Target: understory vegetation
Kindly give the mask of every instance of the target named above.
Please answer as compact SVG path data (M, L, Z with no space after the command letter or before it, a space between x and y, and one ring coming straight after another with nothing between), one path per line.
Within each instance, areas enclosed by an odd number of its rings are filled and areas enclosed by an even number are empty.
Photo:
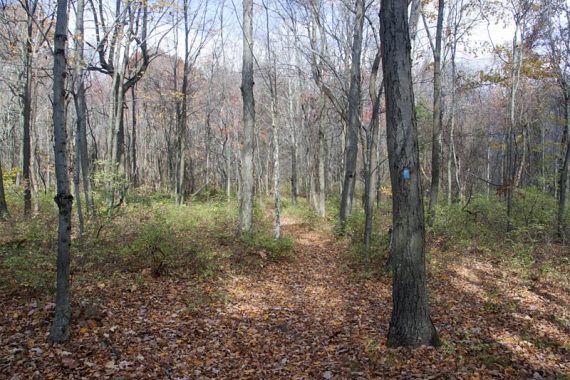
M344 235L336 234L337 199L330 199L326 204L327 217L322 219L303 197L293 204L287 197L282 204L283 239L275 240L272 234L271 199L257 197L252 232L241 237L236 234L237 201L210 194L177 207L168 193L134 191L122 206L107 211L103 198L97 201L99 213L86 224L83 236L74 222L72 253L73 336L63 352L41 338L15 339L22 334L41 334L53 314L52 296L55 284L56 215L50 193L40 197L36 214L24 221L16 200L19 195L11 185L7 193L12 212L0 235L0 297L7 310L0 326L0 341L4 342L0 365L22 374L54 372L135 376L150 373L158 377L187 373L188 368L213 377L238 371L256 376L290 377L302 372L314 378L333 373L344 377L356 372L363 378L395 378L404 371L416 371L419 375L440 374L521 377L567 379L570 327L568 308L570 256L555 232L555 200L533 188L518 190L512 231L506 232L503 201L493 194L472 196L466 203L439 204L433 226L427 230L427 262L432 314L442 338L441 348L389 349L384 338L389 316L391 274L386 265L390 241L390 198L384 197L375 212L372 241L368 254L361 243L363 212L358 205L348 221ZM276 365L269 359L276 354L267 351L267 342L288 352ZM247 348L247 356L231 339L236 330ZM256 357L249 368L235 367L249 356ZM297 361L296 353L313 357L308 361ZM334 364L322 359L336 351ZM357 357L342 365L345 354ZM314 344L310 354L304 353L308 344ZM147 352L149 341L156 348ZM328 329L342 325L336 333ZM140 341L127 338L134 333ZM358 334L351 329L361 324ZM329 337L338 333L339 342ZM238 362L230 355L241 355ZM58 359L44 359L52 354ZM185 362L190 367L176 367Z

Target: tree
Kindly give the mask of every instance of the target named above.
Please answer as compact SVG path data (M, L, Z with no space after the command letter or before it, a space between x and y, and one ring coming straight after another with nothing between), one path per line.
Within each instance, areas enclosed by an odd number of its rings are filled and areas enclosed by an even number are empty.
M250 231L252 225L253 203L253 188L254 184L253 171L254 144L255 136L255 102L253 90L254 83L253 76L253 0L243 0L243 44L242 77L241 91L243 103L243 116L244 130L242 152L241 185L239 212L239 230L242 234Z
M3 179L2 164L0 160L0 220L6 219L9 215L9 213L5 197L5 195L4 184Z
M388 335L388 345L393 346L406 346L435 345L439 343L437 333L429 315L428 298L426 286L424 214L421 188L416 115L415 115L411 68L411 45L409 36L407 12L407 3L399 0L381 0L381 42L387 118L387 143L393 199L393 230L392 259L393 281L393 306Z
M361 61L363 34L363 30L365 7L364 0L357 0L355 5L356 7L356 15L351 54L350 83L348 98L348 119L346 136L345 159L345 165L343 185L342 189L339 215L341 228L343 229L352 208L352 201L354 197L358 148L358 136L361 125L360 117L361 79Z
M74 100L76 115L75 149L76 153L74 177L74 181L76 204L80 229L80 233L83 234L83 217L79 185L82 178L83 184L87 211L92 217L94 214L94 203L92 195L91 186L89 162L87 144L87 115L84 61L84 18L85 0L78 0L76 7L75 57L74 86Z
M428 223L432 224L434 216L434 207L438 200L439 189L440 185L441 152L442 148L441 140L442 118L441 97L441 63L442 37L444 13L444 0L439 0L438 5L437 28L436 26L435 45L430 39L430 43L432 47L434 59L434 73L433 96L433 118L432 141L431 179L428 218ZM427 27L425 31L430 31Z
M57 271L56 302L54 320L51 329L49 339L57 344L67 340L69 333L69 324L71 317L71 311L69 290L70 268L71 220L73 198L70 193L68 177L67 152L67 137L65 117L65 94L66 60L67 26L68 21L67 0L57 0L57 16L54 43L53 90L53 107L54 147L57 183L57 193L55 197L59 215L58 238Z
M123 2L119 0L115 1L114 19L111 25L107 24L109 16L104 9L102 0L95 7L95 0L90 0L94 21L96 45L99 61L97 66L93 65L88 68L108 75L112 78L111 98L108 116L107 155L108 166L107 170L115 175L126 173L123 158L125 147L124 104L126 94L143 76L148 68L151 58L148 47L149 25L149 3L139 1L129 2L123 7ZM109 208L113 206L115 189L115 184L110 181L107 186L107 200ZM132 44L136 53L132 54ZM119 191L124 192L124 188Z
M556 80L562 94L563 102L564 127L561 144L563 149L563 153L559 170L559 186L557 219L558 233L560 238L564 240L566 199L567 195L568 168L570 163L570 32L569 28L570 24L570 6L567 2L558 0L545 1L546 12L545 13L547 26L545 36L549 65Z
M270 32L269 9L265 1L262 1L265 10L266 20L266 45L268 57L268 70L267 77L265 81L269 91L271 103L270 108L271 127L273 138L273 153L274 199L274 237L277 241L281 236L281 207L280 184L281 179L279 155L280 146L279 131L277 124L278 109L277 62L275 51L271 49Z

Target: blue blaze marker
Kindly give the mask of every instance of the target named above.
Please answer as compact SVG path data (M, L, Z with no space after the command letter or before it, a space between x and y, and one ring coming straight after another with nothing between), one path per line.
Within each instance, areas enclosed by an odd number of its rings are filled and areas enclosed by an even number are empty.
M411 176L410 169L408 168L404 168L402 174L404 180L410 180Z

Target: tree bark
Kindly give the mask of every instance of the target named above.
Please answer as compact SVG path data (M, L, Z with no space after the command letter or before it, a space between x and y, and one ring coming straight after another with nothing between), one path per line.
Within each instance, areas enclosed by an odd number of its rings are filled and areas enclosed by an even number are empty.
M0 159L0 221L9 217L9 213L5 197L5 195L4 184L3 179L2 164Z
M524 41L524 29L521 24L525 13L517 14L515 21L515 32L512 44L512 66L510 78L511 84L509 100L508 113L509 120L507 136L507 156L506 179L505 184L507 188L507 231L511 231L513 227L512 222L513 195L515 175L515 164L514 149L516 121L516 99L518 88L520 81L520 75L523 56L522 45ZM519 47L518 35L520 31L520 45Z
M560 238L564 240L566 227L565 218L566 198L568 174L568 169L570 162L570 94L567 86L564 80L563 88L564 102L564 111L565 121L564 132L565 142L564 146L565 152L562 166L560 169L559 184L560 192L559 192L557 217L558 225L558 233Z
M27 15L26 23L27 29L25 48L25 64L24 85L23 92L21 96L22 102L23 141L22 150L22 172L24 191L24 214L29 215L32 209L31 174L31 139L32 107L32 90L33 80L32 76L33 54L33 31L34 19L37 6L37 1L31 1L27 0L24 4Z
M94 203L91 185L88 150L87 137L87 116L86 95L84 75L84 16L85 0L78 0L77 4L76 23L76 57L75 68L76 86L74 98L75 102L77 122L77 132L79 135L79 149L81 153L79 161L80 169L82 176L83 189L85 194L86 206L87 213L93 217L95 214Z
M131 86L132 109L131 132L131 165L130 169L131 173L131 182L134 187L138 187L139 181L138 171L137 154L137 127L138 129L137 120L137 112L136 89L136 85Z
M358 149L358 136L361 125L359 113L360 113L361 79L361 59L365 3L365 0L356 0L356 16L351 55L350 87L348 97L348 118L346 138L345 161L345 166L339 216L341 229L343 229L351 212L356 180L356 173Z
M441 153L441 131L442 125L441 92L441 56L442 36L444 12L444 0L439 0L437 24L435 40L435 48L433 52L434 58L434 83L433 116L432 145L431 179L430 192L430 197L428 213L428 224L432 225L434 217L434 209L438 199L440 183Z
M380 102L383 86L383 82L377 93L377 77L380 65L381 55L379 50L372 65L369 87L369 93L372 105L372 116L368 127L366 130L366 139L364 163L364 175L365 179L364 200L365 222L364 235L363 240L366 251L366 258L368 259L370 245L372 232L373 214L373 199L374 193L373 189L374 185L373 171L375 170L373 165L375 149L375 143L377 139L380 117Z
M254 83L253 76L253 26L252 22L253 10L253 0L243 0L243 54L241 91L243 102L243 114L244 130L242 156L240 205L239 210L239 232L243 234L249 232L252 226L253 200L254 174L253 169L255 129L255 102L253 90Z
M410 43L407 16L407 3L399 0L381 0L381 33L383 68L385 88L387 123L387 140L393 199L393 245L392 249L393 289L393 306L388 335L388 344L393 347L399 346L438 345L438 336L429 315L428 298L426 285L424 217L420 183L419 158L417 128L412 85Z
M50 333L49 339L53 342L60 343L68 339L69 333L69 324L71 317L71 311L69 289L70 269L71 218L73 198L70 193L68 177L67 152L67 134L65 124L65 92L67 25L68 21L67 8L67 0L57 0L57 16L54 41L53 94L53 115L55 164L57 183L57 194L55 198L59 213L56 301L54 321Z

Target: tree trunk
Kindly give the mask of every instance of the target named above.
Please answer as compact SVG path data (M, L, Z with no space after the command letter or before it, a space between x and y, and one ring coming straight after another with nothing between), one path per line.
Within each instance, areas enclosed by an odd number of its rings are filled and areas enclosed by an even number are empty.
M275 216L274 227L274 237L277 241L281 236L281 208L280 185L280 176L279 153L279 132L276 124L277 104L276 94L272 94L272 100L271 119L273 135L274 155L273 153L274 173L273 172L274 180L274 212Z
M75 102L77 121L77 132L79 135L79 150L81 153L79 161L80 169L82 176L83 189L85 194L86 208L89 215L95 216L95 209L91 185L87 137L87 113L84 74L84 12L85 0L77 0L76 29L76 58L75 75L76 79Z
M32 209L31 182L31 142L32 102L32 90L33 80L32 76L33 54L33 33L34 17L37 4L37 1L31 2L26 0L25 4L27 16L27 29L25 59L25 69L24 87L22 95L22 99L23 105L22 110L23 132L22 159L22 172L24 191L24 214L29 215Z
M346 138L345 166L339 216L341 229L344 229L347 219L351 212L356 180L356 175L358 148L358 135L360 127L360 116L361 76L361 59L365 3L365 0L356 0L356 14L354 34L353 36L350 79L350 85L348 97L348 118Z
M130 169L131 173L131 182L135 188L139 183L138 173L137 154L137 112L136 91L135 84L131 88L132 105L131 136L131 165Z
M366 139L364 163L364 174L365 178L364 201L365 221L364 236L364 244L366 251L366 258L368 261L369 255L369 251L372 232L373 214L373 199L374 193L373 189L374 181L373 174L374 168L373 163L375 143L377 139L380 117L380 102L383 84L383 82L377 94L377 77L380 65L381 56L380 52L378 52L373 63L371 71L369 87L369 93L373 107L371 120L366 132Z
M564 83L563 93L564 91L564 112L565 120L564 135L566 140L564 145L565 153L563 163L560 169L559 184L560 191L559 191L557 219L558 223L558 233L560 238L564 241L565 234L564 234L566 226L565 220L566 196L568 173L568 169L570 162L570 95L568 89Z
M0 159L0 220L3 220L9 217L9 213L5 197L5 193L3 179L2 164Z
M320 217L325 217L326 215L325 203L326 199L325 178L325 168L326 148L326 144L324 132L324 115L321 115L321 118L319 122L318 141L318 161L317 167L318 177L318 187L316 205L316 209Z
M399 0L381 0L381 35L387 121L387 140L391 181L393 194L393 307L388 336L388 344L393 347L400 346L438 345L438 336L429 315L428 298L426 284L424 215L420 183L419 159L417 129L412 83L410 45L407 17L407 3Z
M515 34L512 43L512 55L511 84L508 112L509 120L507 140L507 165L506 172L507 200L507 231L512 230L512 217L513 189L515 177L514 146L515 136L516 118L515 114L516 110L516 98L518 87L520 80L520 74L522 63L522 47L518 45L518 37L519 29L521 32L521 45L524 41L520 20L515 20Z
M70 267L71 219L73 197L71 195L69 190L67 156L67 134L65 124L65 81L66 59L65 55L67 38L67 0L58 0L57 7L57 16L54 43L53 96L53 115L55 166L57 181L57 194L55 198L59 212L58 250L57 261L57 279L55 315L49 338L52 342L61 343L69 337L69 324L71 317L71 311L69 291Z
M75 125L77 126L75 134L75 161L73 177L74 186L74 190L76 202L77 213L79 225L79 232L81 238L84 232L84 221L81 198L80 191L81 158L82 154L81 147L81 141L79 128L79 122Z
M291 191L292 203L295 204L297 203L298 191L298 179L297 156L298 152L297 141L297 127L295 119L297 115L293 97L297 94L293 93L291 82L291 79L288 79L288 86L289 114L291 133Z
M243 0L243 54L242 77L241 91L243 102L243 112L244 132L242 154L241 191L240 196L239 219L239 233L246 233L250 231L252 226L253 198L254 177L253 169L255 126L255 102L253 90L254 83L253 76L253 26L252 22L253 10L253 0Z
M438 199L440 183L441 153L441 131L442 125L441 92L441 54L442 36L444 12L444 0L439 0L437 24L435 40L435 48L433 53L434 57L434 88L433 111L432 149L430 197L428 216L428 224L432 225L434 217L434 209Z

